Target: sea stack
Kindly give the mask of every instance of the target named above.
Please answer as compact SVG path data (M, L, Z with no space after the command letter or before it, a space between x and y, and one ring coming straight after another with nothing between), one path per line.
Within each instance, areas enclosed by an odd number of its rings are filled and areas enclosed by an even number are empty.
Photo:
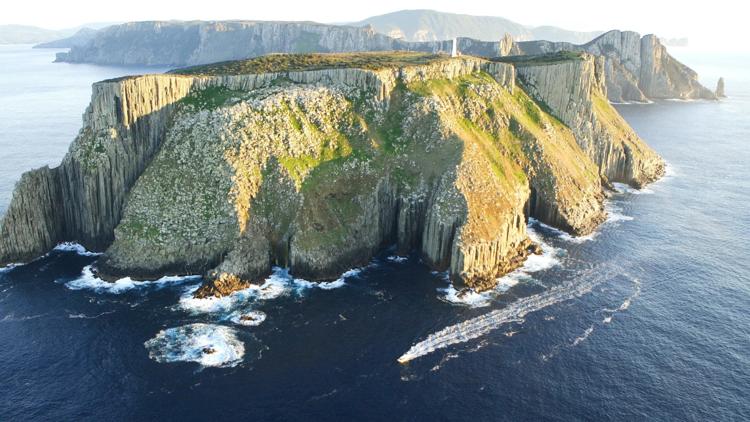
M717 83L715 94L717 98L724 98L726 97L725 92L725 85L724 78L720 77Z

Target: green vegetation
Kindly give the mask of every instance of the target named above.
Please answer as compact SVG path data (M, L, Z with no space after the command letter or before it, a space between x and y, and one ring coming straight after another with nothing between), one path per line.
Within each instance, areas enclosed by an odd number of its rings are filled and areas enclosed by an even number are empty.
M202 90L194 91L180 101L185 105L191 105L200 109L215 109L225 104L231 98L241 97L244 93L237 91L231 90L224 87L209 87Z
M510 63L519 66L533 66L554 64L567 61L578 61L583 60L584 53L580 52L563 50L558 52L535 55L530 55L510 56L493 58L490 60L497 62Z
M448 59L448 55L410 52L365 52L361 53L330 53L308 54L275 54L244 60L229 61L177 69L169 73L181 75L207 75L211 76L267 73L342 68L357 68L371 70L379 70L391 67L400 67L422 65Z

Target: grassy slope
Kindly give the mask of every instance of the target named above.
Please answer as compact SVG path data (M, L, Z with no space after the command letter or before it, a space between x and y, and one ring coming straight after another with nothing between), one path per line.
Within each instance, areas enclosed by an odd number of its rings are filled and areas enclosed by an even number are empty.
M576 144L563 126L540 109L520 89L512 96L488 75L479 73L454 80L433 80L408 86L400 85L392 96L390 109L381 117L360 98L329 98L330 92L312 93L309 98L282 95L259 109L247 109L241 101L251 95L214 88L192 94L182 102L183 124L173 129L164 147L132 192L124 218L117 230L117 244L136 246L133 251L154 255L155 260L188 260L195 251L181 246L186 243L200 243L207 237L214 240L200 245L203 257L221 256L257 213L267 219L291 212L267 201L256 209L253 202L263 181L266 160L273 156L296 187L302 201L294 222L283 226L295 226L295 240L301 248L335 250L356 241L358 227L365 212L363 205L380 180L387 175L405 192L433 182L460 164L464 170L481 175L477 180L464 179L463 193L470 206L465 239L492 239L518 201L513 195L525 189L529 169L524 134L543 139L548 126L564 134L561 144L549 141L545 144L555 154L565 157ZM210 65L189 71L202 74L216 72L265 72L280 69L344 65L371 68L438 61L442 56L402 53L334 55L273 56L225 65ZM574 156L554 164L575 177L593 178ZM437 116L428 111L415 111L428 99L438 99L442 110ZM488 182L495 186L484 193L471 198L472 184ZM446 125L451 135L444 139L433 139L429 134ZM477 87L487 86L493 95L483 96ZM227 120L226 113L235 115Z

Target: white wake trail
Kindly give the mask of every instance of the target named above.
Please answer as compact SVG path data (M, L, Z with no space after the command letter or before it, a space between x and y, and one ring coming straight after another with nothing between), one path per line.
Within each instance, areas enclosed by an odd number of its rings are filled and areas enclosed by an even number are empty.
M522 321L526 315L557 303L581 296L591 291L594 287L608 279L607 274L601 274L602 269L597 269L598 274L594 274L593 269L585 276L577 279L554 287L542 293L521 299L505 307L445 328L428 336L423 340L415 344L396 361L403 364L454 344L466 342L479 337L508 323Z

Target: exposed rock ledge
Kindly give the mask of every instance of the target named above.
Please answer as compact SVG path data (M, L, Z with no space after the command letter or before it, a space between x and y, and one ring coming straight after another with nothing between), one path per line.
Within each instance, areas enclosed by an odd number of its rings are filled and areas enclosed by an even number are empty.
M664 169L660 158L639 139L604 98L604 75L591 56L518 66L468 57L454 58L412 55L410 65L398 60L377 69L328 69L229 75L148 75L96 83L81 131L59 168L34 170L23 176L0 226L0 263L24 260L42 254L61 241L78 241L91 250L107 250L97 265L104 276L157 277L166 274L205 273L208 280L198 295L222 295L264 277L273 265L288 266L295 275L311 279L333 279L346 269L365 263L383 246L396 243L402 251L418 250L429 265L478 290L492 286L496 277L517 267L531 249L525 226L529 216L578 235L588 233L604 219L602 179L640 185L658 177ZM515 86L515 71L527 91Z

